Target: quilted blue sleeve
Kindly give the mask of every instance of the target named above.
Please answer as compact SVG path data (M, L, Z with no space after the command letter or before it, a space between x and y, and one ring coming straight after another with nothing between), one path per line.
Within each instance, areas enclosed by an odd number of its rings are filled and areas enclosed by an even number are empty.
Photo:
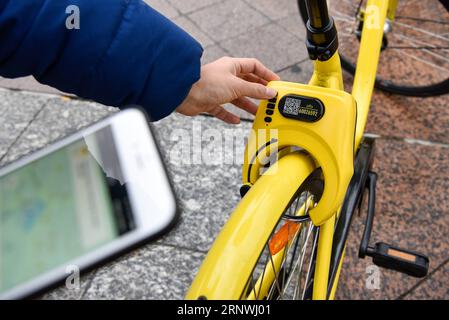
M181 29L140 0L0 0L0 75L9 78L32 75L40 82L70 93L105 104L120 107L132 104L140 105L148 112L152 120L158 120L169 114L184 100L193 84L199 79L202 48L197 42ZM79 28L67 28L66 21L70 14L65 11L72 4L79 8Z

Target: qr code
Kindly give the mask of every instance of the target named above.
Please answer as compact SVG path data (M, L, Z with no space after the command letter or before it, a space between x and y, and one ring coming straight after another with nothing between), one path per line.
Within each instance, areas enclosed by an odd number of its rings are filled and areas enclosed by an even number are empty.
M285 102L284 109L284 113L292 115L297 115L299 114L299 110L301 106L301 101L300 99L292 98L287 98Z

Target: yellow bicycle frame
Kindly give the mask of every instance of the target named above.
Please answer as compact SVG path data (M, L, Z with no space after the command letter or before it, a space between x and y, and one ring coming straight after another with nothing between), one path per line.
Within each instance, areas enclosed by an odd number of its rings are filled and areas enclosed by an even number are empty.
M281 211L288 203L300 183L313 172L317 165L310 156L298 152L280 159L276 173L269 177L262 175L250 190L251 197L244 197L235 210L215 241L186 296L187 299L197 299L203 297L210 299L240 299L247 284L247 277L251 272L268 237L280 218L271 213ZM357 119L355 135L355 150L357 150L362 138L369 112L383 36L383 29L386 17L393 19L398 0L368 0L364 15L364 23L352 93L357 103ZM320 226L313 291L313 299L327 299L329 272L334 231L335 215ZM308 85L343 90L342 74L338 52L328 61L314 61L314 73ZM330 300L334 298L339 278L341 263L331 290ZM268 195L277 199L276 205L266 201ZM251 214L257 210L257 216ZM274 169L270 168L267 173Z

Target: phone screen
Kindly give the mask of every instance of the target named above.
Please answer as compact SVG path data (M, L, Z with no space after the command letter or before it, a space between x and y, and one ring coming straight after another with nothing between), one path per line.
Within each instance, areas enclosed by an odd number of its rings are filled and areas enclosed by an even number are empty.
M134 229L135 225L126 187L124 181L111 127L107 126L94 133L5 175L0 178L0 293L16 286L97 248Z

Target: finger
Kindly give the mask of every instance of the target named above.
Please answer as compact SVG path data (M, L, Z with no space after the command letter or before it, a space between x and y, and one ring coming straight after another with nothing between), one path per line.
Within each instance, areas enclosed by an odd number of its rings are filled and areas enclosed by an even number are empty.
M255 83L259 83L266 86L268 83L268 81L257 76L251 73L249 74L240 75L239 77L247 81Z
M235 58L234 61L238 69L238 74L247 74L252 73L261 78L267 81L272 81L281 79L274 72L270 70L259 61L253 58Z
M217 105L207 112L215 117L227 123L232 124L239 124L241 119L237 116L229 112L221 106Z
M241 97L231 102L231 103L239 108L244 110L254 115L255 115L258 109L258 106L253 102L247 98L245 97Z
M235 91L238 97L246 96L251 98L260 99L270 99L275 97L277 93L273 88L267 87L261 84L249 82L239 78L236 78Z

